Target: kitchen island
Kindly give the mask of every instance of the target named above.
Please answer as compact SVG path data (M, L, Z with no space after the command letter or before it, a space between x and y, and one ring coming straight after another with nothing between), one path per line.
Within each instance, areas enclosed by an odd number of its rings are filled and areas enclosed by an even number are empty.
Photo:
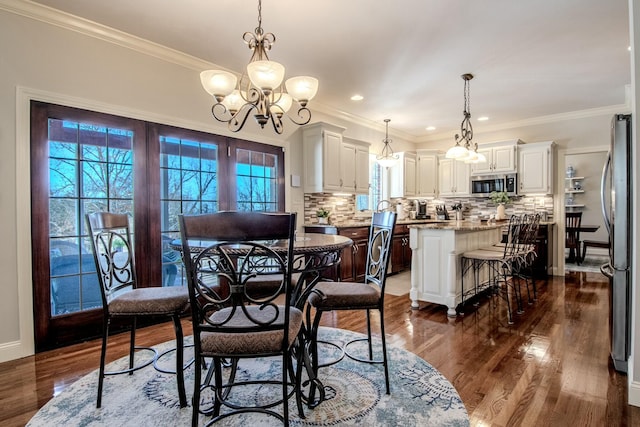
M448 221L444 222L408 225L410 232L410 246L412 250L411 273L411 288L410 293L411 307L415 309L419 308L419 301L434 303L448 306L447 316L456 317L456 308L461 301L462 290L461 285L460 260L462 253L500 242L503 228L507 222L494 223L463 221Z

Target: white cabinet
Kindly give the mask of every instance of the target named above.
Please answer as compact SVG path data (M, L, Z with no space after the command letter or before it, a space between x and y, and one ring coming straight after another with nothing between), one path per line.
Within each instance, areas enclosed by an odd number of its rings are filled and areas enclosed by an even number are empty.
M487 161L482 163L471 164L471 175L483 175L501 173L515 173L517 170L517 149L522 142L519 140L507 141L484 144L478 146L478 153L482 154L486 157Z
M555 145L553 141L523 144L518 147L518 172L519 188L518 192L520 195L537 194L553 194L554 153Z
M398 153L399 161L389 169L389 184L390 187L389 198L406 197L416 197L416 179L417 175L416 160L416 153L402 152Z
M368 193L369 173L369 152L368 145L355 140L343 141L342 135L344 128L326 123L320 122L303 127L304 193L336 192L346 192L362 194Z
M369 153L368 146L364 146L359 144L343 141L340 159L340 169L341 187L339 191L361 194L367 194L369 186Z
M434 150L419 150L417 153L417 196L422 197L436 197L438 189L438 153Z
M438 179L439 197L458 197L470 195L470 171L469 164L453 159L448 159L443 156L439 156L438 175Z

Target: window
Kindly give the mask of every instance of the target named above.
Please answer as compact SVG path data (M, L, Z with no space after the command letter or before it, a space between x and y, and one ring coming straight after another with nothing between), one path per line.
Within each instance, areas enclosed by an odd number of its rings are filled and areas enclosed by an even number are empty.
M356 195L356 212L367 211L365 210L373 211L375 210L380 200L383 200L383 168L376 162L374 153L369 155L369 174L370 182L368 195Z
M50 104L32 102L31 124L32 242L33 253L34 315L36 327L36 347L38 351L97 335L100 330L102 301L84 218L86 213L102 210L129 214L133 232L137 279L141 286L183 286L181 255L171 247L170 241L180 238L177 217L181 213L193 214L229 210L284 211L284 153L279 147Z
M50 118L48 122L49 228L49 247L51 279L51 315L60 315L103 306L89 242L84 238L84 213L105 210L121 213L133 211L133 154L132 150L133 132L127 129L121 129Z

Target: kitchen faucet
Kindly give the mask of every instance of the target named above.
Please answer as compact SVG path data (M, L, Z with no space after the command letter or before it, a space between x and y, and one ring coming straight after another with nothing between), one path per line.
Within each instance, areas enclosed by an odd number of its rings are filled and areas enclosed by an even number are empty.
M390 206L391 208L391 203L389 200L383 199L384 200L380 200L377 204L376 211L379 212L383 212L389 210ZM386 203L387 205L386 209L385 210L381 210L380 208L383 203Z

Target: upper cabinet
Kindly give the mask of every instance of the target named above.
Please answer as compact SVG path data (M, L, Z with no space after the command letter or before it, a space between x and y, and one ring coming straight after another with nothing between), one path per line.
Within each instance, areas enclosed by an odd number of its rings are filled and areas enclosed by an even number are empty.
M436 197L438 188L438 152L435 150L418 150L417 153L417 185L416 183L417 196L422 197Z
M453 159L448 159L443 156L439 156L438 175L438 179L439 197L462 197L470 195L470 171L469 164Z
M342 154L340 158L342 186L342 191L347 192L352 192L358 194L368 194L369 186L369 146L353 140L344 139L342 146Z
M390 190L389 197L391 198L404 197L415 197L417 194L416 188L417 178L417 172L416 153L403 152L398 153L399 161L389 169L389 182Z
M343 141L344 128L326 123L320 122L303 127L304 193L334 192L346 192L364 194L368 193L369 171L369 152L368 145L354 140Z
M515 173L517 170L517 149L523 141L517 140L506 141L483 144L478 146L478 153L482 154L486 157L487 161L483 163L471 164L471 175L484 175L500 173Z
M519 189L518 191L520 195L537 194L553 194L553 188L554 184L553 179L555 155L555 145L552 140L547 142L543 142L523 144L518 147L518 171Z

